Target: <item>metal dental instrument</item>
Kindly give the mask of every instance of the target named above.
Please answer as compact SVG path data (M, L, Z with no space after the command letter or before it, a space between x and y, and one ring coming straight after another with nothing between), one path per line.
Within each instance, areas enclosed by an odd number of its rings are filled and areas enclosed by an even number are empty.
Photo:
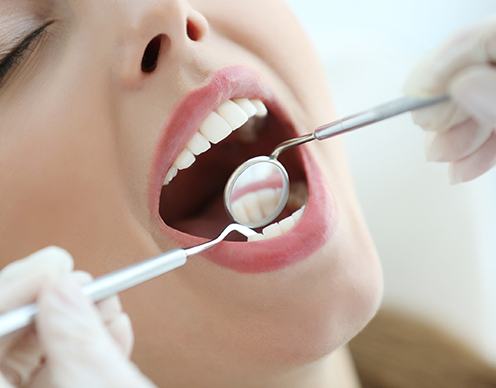
M349 116L318 128L312 133L283 142L276 148L270 156L261 156L249 160L236 169L229 179L224 192L224 203L229 214L234 221L252 228L258 228L268 225L278 217L286 206L289 196L289 176L285 168L278 160L281 154L293 148L315 140L324 140L368 126L405 113L440 104L449 100L449 96L442 96L434 98L423 99L408 97L403 97L372 108L363 112ZM254 213L247 214L242 202L247 199L248 195L254 193L259 194L258 203L260 209Z
M83 293L95 302L98 302L160 276L185 265L190 257L201 253L212 248L221 242L225 240L227 236L234 232L237 232L248 238L256 233L243 225L231 224L215 239L200 245L186 249L174 249L156 257L113 272L96 279L94 281L83 287ZM34 303L8 312L0 316L0 338L15 332L32 324L38 312L38 308Z

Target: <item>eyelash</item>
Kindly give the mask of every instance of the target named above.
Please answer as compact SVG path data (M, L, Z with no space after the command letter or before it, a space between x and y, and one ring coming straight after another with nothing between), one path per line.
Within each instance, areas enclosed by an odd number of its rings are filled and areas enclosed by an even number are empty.
M47 27L53 22L49 22L44 25L33 32L26 37L23 42L10 53L0 64L0 85L2 85L10 73L15 70L16 67L20 66L29 54L33 52L33 47L36 43L40 41L47 32Z

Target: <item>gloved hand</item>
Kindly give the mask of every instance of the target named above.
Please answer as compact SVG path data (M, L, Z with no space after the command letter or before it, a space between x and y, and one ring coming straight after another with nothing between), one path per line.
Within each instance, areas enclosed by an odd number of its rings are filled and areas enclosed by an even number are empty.
M48 248L25 259L7 266L0 274L0 313L33 301L37 299L39 310L36 326L37 330L30 328L0 340L0 388L27 387L82 387L134 387L141 388L154 386L127 360L132 346L132 330L128 316L123 313L119 300L115 297L101 303L95 308L82 293L80 285L91 280L88 274L72 273L73 262L69 253L57 248Z
M432 133L428 138L427 155L429 160L450 163L450 172L452 184L471 180L483 174L496 164L496 16L486 21L459 33L443 46L436 50L417 67L407 82L406 94L418 97L431 97L448 94L452 97L452 101L435 107L415 112L413 116L416 123Z

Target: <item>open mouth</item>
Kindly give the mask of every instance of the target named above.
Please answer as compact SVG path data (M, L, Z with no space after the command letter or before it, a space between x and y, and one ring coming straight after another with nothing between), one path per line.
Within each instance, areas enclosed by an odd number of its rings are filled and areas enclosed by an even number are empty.
M190 94L179 106L166 128L163 140L159 146L153 175L151 204L154 209L158 207L162 230L183 246L190 246L207 239L216 237L223 228L232 222L224 206L223 193L228 178L239 165L256 156L270 155L276 146L289 138L300 135L268 90L260 86L258 77L246 69L237 67L225 69L215 74L209 85ZM307 178L309 170L316 170L316 165L302 147L283 154L280 160L288 171L291 183L290 197L285 210L275 222L263 229L246 244L232 240L204 255L215 262L243 272L258 272L276 269L303 258L324 243L328 237L330 208L328 198L317 173L310 184ZM240 197L237 206L247 221L263 212L267 201L274 197L274 187L261 187ZM311 224L320 229L312 234ZM261 248L271 248L270 255ZM304 238L306 246L301 246Z
M161 193L160 206L160 214L163 221L172 228L191 235L208 238L213 238L231 222L224 207L223 191L228 178L237 167L245 161L255 156L269 155L278 144L295 134L290 125L269 111L264 102L258 99L241 98L224 102L214 111L209 114L181 152L167 173ZM289 172L292 182L289 202L281 217L250 240L254 241L277 237L290 231L301 217L307 199L306 190L306 178L299 152L290 152L285 155L283 161ZM268 212L274 197L277 193L277 188L263 186L242 195L236 202L236 208L247 224L254 220L263 218L263 213ZM184 195L189 192L194 195Z

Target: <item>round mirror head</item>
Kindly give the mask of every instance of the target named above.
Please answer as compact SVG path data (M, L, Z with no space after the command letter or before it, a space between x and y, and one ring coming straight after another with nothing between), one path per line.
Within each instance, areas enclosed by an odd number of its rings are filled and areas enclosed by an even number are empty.
M224 196L225 205L228 212L234 221L240 224L253 228L257 228L265 226L269 224L279 216L286 206L289 196L289 179L288 174L283 165L275 159L263 156L249 160L239 167L233 174L229 180L225 189Z

